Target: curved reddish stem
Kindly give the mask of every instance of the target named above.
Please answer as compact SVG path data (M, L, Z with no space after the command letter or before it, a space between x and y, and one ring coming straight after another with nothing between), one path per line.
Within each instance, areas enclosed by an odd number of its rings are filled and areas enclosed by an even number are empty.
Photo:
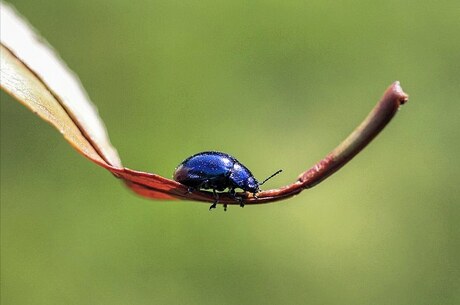
M310 169L300 174L296 182L281 188L263 191L257 194L257 198L248 193L239 193L244 199L245 204L262 204L282 200L293 196L308 188L313 187L330 176L341 168L357 154L365 148L393 118L400 106L408 101L408 95L404 93L398 82L394 82L385 92L382 98L366 118L342 143ZM107 168L117 176L125 180L126 185L137 193L148 198L161 199L180 199L210 202L214 200L212 193L204 191L187 192L187 187L172 180L157 175L126 169ZM240 204L233 198L225 193L220 195L219 204Z

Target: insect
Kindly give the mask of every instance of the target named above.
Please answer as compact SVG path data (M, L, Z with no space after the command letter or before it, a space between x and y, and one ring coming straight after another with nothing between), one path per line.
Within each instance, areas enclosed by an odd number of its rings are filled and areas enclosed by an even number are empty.
M243 198L236 196L235 188L239 188L245 191L253 193L255 197L260 190L260 186L283 170L279 170L260 183L255 178L248 168L247 168L235 158L225 153L214 151L206 151L194 155L184 160L175 170L173 176L174 180L189 187L189 193L194 190L209 189L213 190L214 200L209 210L216 208L219 198L217 191L221 192L227 189L229 194L239 202L241 207L244 207ZM224 204L224 211L228 206Z

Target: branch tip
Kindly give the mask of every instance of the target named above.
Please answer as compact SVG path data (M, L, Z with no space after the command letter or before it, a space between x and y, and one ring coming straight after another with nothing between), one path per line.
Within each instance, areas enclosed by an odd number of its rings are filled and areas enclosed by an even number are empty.
M405 93L402 88L399 81L396 81L390 86L389 91L392 91L397 97L397 102L400 104L398 105L403 105L407 102L408 102L409 97L408 94Z

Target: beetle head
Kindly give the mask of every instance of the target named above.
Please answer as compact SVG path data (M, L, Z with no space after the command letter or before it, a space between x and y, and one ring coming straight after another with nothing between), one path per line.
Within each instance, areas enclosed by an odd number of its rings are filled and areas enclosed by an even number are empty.
M259 184L257 180L254 177L250 176L244 182L244 188L241 189L243 189L254 194L260 192Z

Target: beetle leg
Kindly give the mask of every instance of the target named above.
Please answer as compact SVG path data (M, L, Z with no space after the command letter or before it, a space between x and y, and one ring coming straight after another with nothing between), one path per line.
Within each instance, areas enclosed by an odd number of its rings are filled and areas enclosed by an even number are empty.
M195 191L195 190L199 190L198 191L202 188L203 188L204 185L208 183L208 180L205 180L196 187L191 187L190 185L187 189L186 195L187 195Z
M230 196L231 196L236 200L237 200L236 195L235 189L234 188L230 188L229 191Z
M240 207L244 207L244 203L243 198L236 195L235 188L231 188L229 191L229 193L235 200L239 202L240 206Z
M206 188L205 185L208 184L209 180L207 180L207 179L203 181L196 187L197 189Z
M214 201L210 207L209 210L211 210L215 208L216 208L218 201L219 197L218 196L218 192L217 194L215 189L213 189Z

